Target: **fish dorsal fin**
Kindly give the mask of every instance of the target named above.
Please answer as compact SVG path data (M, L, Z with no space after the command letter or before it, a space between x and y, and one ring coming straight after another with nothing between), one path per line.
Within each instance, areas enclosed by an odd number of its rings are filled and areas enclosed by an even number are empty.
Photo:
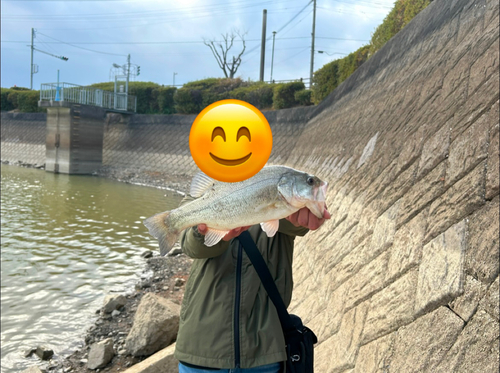
M266 222L260 223L262 230L266 233L268 237L273 237L276 233L279 227L279 220L272 220Z
M219 230L211 228L207 228L209 229L205 235L204 244L209 247L213 246L219 242L229 231L230 230Z
M211 178L202 172L198 172L194 177L191 184L190 191L190 195L195 198L201 197L203 194L215 184L215 181Z

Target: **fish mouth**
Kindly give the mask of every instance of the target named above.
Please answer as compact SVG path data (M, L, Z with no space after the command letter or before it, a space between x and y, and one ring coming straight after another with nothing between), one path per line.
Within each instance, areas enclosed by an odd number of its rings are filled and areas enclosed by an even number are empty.
M230 160L217 157L210 152L211 153L209 153L213 160L220 164L227 166L237 166L243 163L249 159L253 153L249 153L247 156L237 159Z

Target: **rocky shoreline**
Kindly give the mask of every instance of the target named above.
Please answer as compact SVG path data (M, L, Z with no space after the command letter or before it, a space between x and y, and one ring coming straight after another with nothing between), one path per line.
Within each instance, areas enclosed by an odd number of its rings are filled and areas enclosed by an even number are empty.
M121 372L147 358L149 356L135 357L129 354L125 348L125 340L132 327L137 308L144 295L151 293L180 305L184 294L184 285L188 276L192 261L189 257L183 254L162 257L155 253L145 252L152 256L147 259L147 264L140 279L136 284L134 289L128 293L123 295L125 299L125 305L110 313L105 312L104 306L96 310L97 318L94 324L85 332L81 342L82 346L66 356L56 355L46 362L40 361L36 365L40 370L33 370L33 367L29 368L29 372L35 373L40 371L44 372L64 373L68 372L80 373L92 371L88 368L89 354L92 345L110 338L113 342L113 359L104 367L93 371L111 373Z

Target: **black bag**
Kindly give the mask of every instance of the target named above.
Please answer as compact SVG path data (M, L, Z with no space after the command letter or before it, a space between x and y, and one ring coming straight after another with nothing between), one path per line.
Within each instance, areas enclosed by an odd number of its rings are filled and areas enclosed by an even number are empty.
M286 345L287 360L285 364L286 368L286 373L313 373L314 369L314 361L313 354L314 344L317 343L317 338L313 331L304 326L300 317L288 313L282 299L266 264L263 258L248 232L246 230L237 237L256 270L269 297L277 309L278 314L283 331Z

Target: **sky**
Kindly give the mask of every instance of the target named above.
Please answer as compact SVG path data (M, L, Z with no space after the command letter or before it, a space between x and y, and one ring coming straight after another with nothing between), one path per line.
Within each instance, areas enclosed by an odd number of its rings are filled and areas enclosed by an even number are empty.
M311 38L313 18L313 2L309 0L186 0L182 1L138 0L1 0L1 87L30 87L31 29L35 29L34 46L34 59L38 72L33 75L33 89L40 89L40 84L56 82L59 69L60 81L80 85L114 81L114 76L123 74L122 68L114 68L113 64L124 66L130 53L132 68L131 81L150 81L164 85L172 85L175 76L175 85L180 86L188 82L213 77L225 77L210 49L204 44L204 40L223 40L221 35L236 30L244 34L246 49L236 76L251 81L259 81L263 10L267 8L267 14L264 80L270 81L274 31L276 30L272 79L277 80L309 79L311 56ZM314 72L330 61L344 56L367 44L377 26L382 22L394 5L394 0L317 0L315 37ZM242 42L238 37L228 56L238 55L242 48ZM140 65L140 75L135 77L136 67ZM61 56L68 57L67 61L61 60Z

